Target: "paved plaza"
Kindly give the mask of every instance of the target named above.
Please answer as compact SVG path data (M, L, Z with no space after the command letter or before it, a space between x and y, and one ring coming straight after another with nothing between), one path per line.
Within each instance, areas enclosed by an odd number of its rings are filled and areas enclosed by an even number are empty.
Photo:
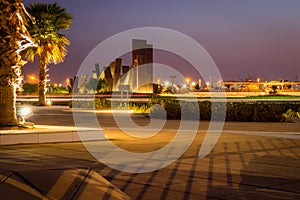
M1 199L136 199L283 199L300 199L300 142L299 137L300 123L265 123L227 122L219 139L213 150L204 158L199 158L198 154L204 139L209 122L201 122L197 134L192 144L184 154L174 162L164 168L145 173L130 173L117 170L103 164L93 157L82 142L31 144L5 145L0 146L0 177L1 181L0 188ZM179 121L167 121L164 128L159 134L147 139L131 137L117 127L111 115L105 114L99 116L99 122L105 133L106 138L123 150L139 153L151 152L161 148L168 144L174 137L178 128ZM140 125L145 125L150 122L148 118L140 116L133 116L133 120ZM86 141L90 145L106 145L106 140L98 141ZM108 149L104 149L102 154L107 155L111 153Z

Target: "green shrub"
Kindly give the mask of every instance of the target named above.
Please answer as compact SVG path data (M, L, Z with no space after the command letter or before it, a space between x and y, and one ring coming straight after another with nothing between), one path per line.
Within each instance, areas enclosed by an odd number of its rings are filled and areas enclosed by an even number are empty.
M170 100L169 100L165 102L164 107L166 111L167 115L167 119L181 119L181 112L180 105L178 100L172 100L174 99Z
M152 118L161 119L165 119L167 118L167 114L165 109L162 105L158 104L153 104L155 105L152 105L149 111L149 116Z
M289 109L284 113L282 115L285 122L294 122L294 118L300 118L300 113L292 110L293 109Z
M283 113L286 113L289 109L300 112L300 104L298 103L277 102L273 103L267 102L259 102L253 103L249 102L230 102L226 103L222 102L217 102L211 103L210 101L196 102L192 102L181 100L180 101L175 98L153 97L147 102L130 102L128 106L127 102L111 101L104 98L96 98L95 101L85 101L81 100L77 101L73 101L73 106L77 108L103 109L118 108L123 108L127 106L127 108L134 110L135 113L142 113L155 118L179 119L188 120L224 120L224 115L226 121L236 121L259 122L275 122L286 121ZM213 112L213 119L212 115Z
M112 102L111 101L106 99L107 98L95 98L95 109L100 109L98 110L105 109L110 109L112 105Z
M87 109L93 109L95 108L95 104L94 101L90 100L74 100L70 102L70 107L74 108Z
M129 105L129 109L133 110L135 114L136 113L149 114L150 106L148 103L142 102L130 102Z
M211 120L216 121L224 121L226 117L226 103L224 102L213 102L211 105Z
M38 94L38 84L24 83L22 86L23 92L21 93L26 94Z
M184 102L186 101L179 102L178 100L165 98L153 98L149 103L155 103L163 106L167 114L167 119L179 119L183 116L187 119L199 119L198 112L200 110L200 120L223 120L224 116L226 116L226 121L265 122L278 122L283 121L282 113L286 112L289 109L297 110L300 111L300 105L297 103L292 103L280 102L276 103L264 102L251 103L245 102L238 102L230 103L216 102L212 103L208 101L199 102L197 107L194 102ZM214 117L215 118L211 119L212 112ZM159 111L153 109L157 112Z
M200 118L199 106L198 102L186 102L182 101L180 102L181 110L181 119L186 120L199 120Z
M205 101L203 102L199 102L200 118L202 120L210 120L211 118L211 102L209 101Z

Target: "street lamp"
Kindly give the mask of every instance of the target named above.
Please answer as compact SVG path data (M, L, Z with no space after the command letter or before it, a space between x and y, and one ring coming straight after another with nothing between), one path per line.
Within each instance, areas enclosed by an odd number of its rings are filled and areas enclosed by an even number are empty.
M192 89L195 89L196 83L194 81L191 83Z
M139 59L138 54L134 60L134 62L133 66L135 67L136 71L136 92L138 92L139 84L139 74L138 69L139 63Z
M206 82L206 87L207 85L208 90L210 90L210 82Z
M172 92L174 95L174 80L176 77L174 74L173 76L169 76L171 80L172 84Z
M30 75L28 75L28 82L31 83L36 83L37 80L36 75L32 74Z
M186 81L189 85L190 79L190 78L186 78Z
M70 79L68 77L66 80L66 84L67 86L70 85Z
M199 88L200 90L202 83L202 79L200 79L198 80Z

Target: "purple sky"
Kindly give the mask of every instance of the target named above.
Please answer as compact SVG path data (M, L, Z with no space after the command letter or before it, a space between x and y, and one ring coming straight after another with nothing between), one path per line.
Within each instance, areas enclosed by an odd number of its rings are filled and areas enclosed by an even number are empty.
M296 75L300 76L300 0L253 0L249 1L231 0L222 1L212 0L208 1L192 0L188 1L176 0L153 0L149 1L135 0L126 1L122 0L92 0L78 1L66 0L62 1L42 0L23 0L25 5L35 2L57 3L74 16L72 27L65 33L71 41L71 45L64 63L49 66L50 81L64 83L67 77L74 76L87 54L97 45L104 40L118 33L129 29L148 26L167 28L182 32L196 40L206 49L217 65L222 75L224 80L244 80L247 76L255 78L264 76L267 80L275 79L279 76L284 79L295 80ZM37 66L29 63L23 67L24 77L33 72L37 74ZM196 79L199 77L193 77L192 71L189 76Z

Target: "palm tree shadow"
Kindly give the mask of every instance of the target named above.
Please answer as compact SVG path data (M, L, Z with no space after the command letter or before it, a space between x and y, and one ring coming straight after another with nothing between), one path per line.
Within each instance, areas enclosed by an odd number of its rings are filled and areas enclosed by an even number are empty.
M216 195L225 199L284 199L299 199L300 197L299 191L300 183L300 179L295 177L287 176L294 173L290 170L293 170L298 173L299 160L288 156L282 156L278 157L270 156L258 156L253 159L246 165L240 170L240 180L238 188L231 187L231 183L227 182L228 187L208 187L207 194L208 197L216 197ZM289 170L288 172L284 170Z

